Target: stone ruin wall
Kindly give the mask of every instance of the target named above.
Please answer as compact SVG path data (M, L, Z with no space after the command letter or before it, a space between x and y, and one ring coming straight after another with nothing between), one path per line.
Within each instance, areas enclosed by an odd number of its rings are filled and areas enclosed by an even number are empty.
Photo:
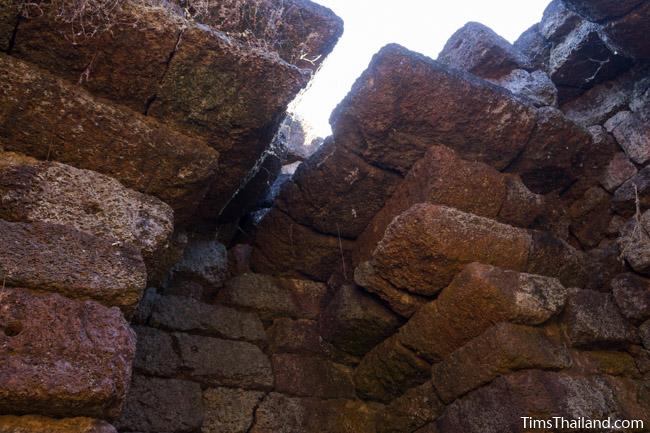
M194 6L181 2L153 6L131 1L118 8L112 29L92 35L71 33L71 24L46 13L26 15L13 1L4 0L0 9L0 301L0 433L480 433L524 432L521 416L641 419L650 432L650 50L645 34L650 26L649 0L553 0L540 20L512 45L480 23L468 23L453 35L436 61L394 44L382 48L331 116L333 134L310 158L274 137L290 101L303 89L343 32L343 23L331 11L305 0L219 0L194 20L186 15ZM280 174L282 165L305 159L293 176Z

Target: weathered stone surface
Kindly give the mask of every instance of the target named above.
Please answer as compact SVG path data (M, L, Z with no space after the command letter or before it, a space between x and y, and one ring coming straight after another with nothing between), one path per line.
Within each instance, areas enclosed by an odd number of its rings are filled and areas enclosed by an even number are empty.
M296 222L277 208L273 208L264 218L259 227L255 240L255 246L251 258L251 267L256 272L297 276L304 275L319 281L327 281L334 271L348 275L352 273L350 255L353 246L351 241L334 236L324 235L315 231Z
M145 112L149 100L156 94L159 81L163 78L167 64L180 36L183 20L167 8L146 7L143 3L130 3L114 8L106 19L112 19L113 31L80 31L72 24L55 18L55 13L46 7L42 10L29 8L29 19L22 20L12 55L49 70L71 82L81 84L95 94L128 106L138 112Z
M650 49L645 41L645 33L642 31L650 25L650 5L646 2L642 2L637 8L631 11L626 15L613 20L606 24L605 31L610 40L627 55L634 58L643 59L650 59Z
M615 191L612 203L613 208L618 212L626 216L629 216L635 213L637 209L637 199L639 207L643 210L650 207L650 167L645 167L625 182Z
M420 309L398 333L399 340L405 345L431 361L438 361L479 335L495 323L506 321L527 325L537 325L543 323L561 311L566 301L567 291L556 279L511 271L476 263L467 266L440 295L437 300Z
M606 376L583 377L562 373L528 370L498 378L492 384L471 393L448 406L437 422L437 432L494 433L508 432L521 433L532 430L525 428L521 417L527 416L533 419L551 419L555 416L571 420L582 418L593 420L614 419L647 419L647 404L637 396L642 387L633 381Z
M13 36L18 22L18 16L19 14L17 8L10 2L4 2L0 11L0 51L8 51L12 45Z
M537 227L548 219L548 213L553 210L546 197L532 192L524 185L520 177L516 175L505 176L506 195L499 212L498 219L503 222L512 225L520 227Z
M615 376L620 376L637 379L641 377L637 364L634 357L628 353L615 350L591 350L587 351L581 350L572 350L573 365L574 369L581 372L582 375L599 374L605 374ZM629 352L634 353L634 349L631 348Z
M441 399L448 404L472 390L488 383L500 375L523 369L561 369L569 367L571 363L568 350L562 346L559 336L554 336L540 329L505 323L501 323L494 326L478 337L472 340L451 354L441 362L434 365L432 369L432 383Z
M0 433L117 433L114 427L104 421L87 418L81 418L55 419L31 415L29 416L0 416Z
M632 273L626 273L619 275L613 279L611 284L613 291L613 295L620 310L626 318L637 323L642 322L650 318L650 280L641 277Z
M207 196L209 206L202 207L202 213L209 212L217 216L232 197L271 141L288 104L309 79L309 74L260 49L255 49L238 43L219 32L199 26L191 26L183 32L178 46L148 112L152 116L205 137L210 145L220 152L219 182L213 184Z
M286 317L310 319L316 319L319 313L321 304L326 293L326 285L308 280L281 278L274 278L266 275L249 273L230 279L216 297L219 302L227 305L255 310L263 320L270 320L277 317Z
M610 206L611 196L604 190L601 187L597 186L587 190L583 197L574 202L569 209L568 212L572 220L570 228L571 232L579 241L584 246L593 248L599 244L606 235L613 215Z
M644 275L650 275L650 211L646 211L640 218L634 217L625 225L621 231L621 235L618 241L619 247L621 251L621 256L635 271Z
M88 170L83 170L55 162L42 162L14 153L0 152L0 218L10 221L25 222L40 221L72 227L95 236L132 245L141 250L145 259L152 259L155 254L166 247L173 229L173 211L169 206L157 199L125 188L113 178Z
M575 164L576 155L591 144L591 137L588 131L567 119L560 110L550 107L538 108L536 128L522 153L508 170L520 174L525 185L535 193L544 194L570 185L577 175Z
M542 36L553 43L561 43L568 34L584 21L578 14L566 8L564 0L554 0L548 5L544 11L542 19L539 24L539 31Z
M643 345L646 349L650 350L650 320L649 320L645 322L640 326L639 331L642 341Z
M436 395L430 381L424 384L409 390L400 397L392 401L378 417L376 425L377 433L397 433L412 432L430 422L434 421L440 414L444 408L443 404Z
M0 253L0 272L5 283L9 285L56 292L72 298L86 299L91 298L109 306L118 306L127 314L133 312L145 287L146 281L146 270L140 254L133 246L115 246L112 241L99 238L64 226L46 223L13 223L0 220L0 243L6 246Z
M393 193L394 186L400 182L401 178L395 174L372 166L332 139L328 139L312 158L301 164L290 182L284 185L276 205L288 214L292 219L321 233L348 238L356 238Z
M276 393L271 393L264 399L256 413L256 419L250 433L375 433L374 427L377 410L373 407L362 402L353 400L319 400L311 398L294 398Z
M348 367L328 361L319 357L291 354L277 354L272 356L273 371L275 376L275 390L282 393L298 396L308 396L322 398L355 398L351 371Z
M524 55L519 52L506 40L484 25L476 22L469 22L452 35L439 55L437 60L452 67L467 71L477 76L485 78L498 78L508 74L513 70L530 68L530 62Z
M641 3L643 3L643 0L623 0L619 1L615 0L564 0L569 7L593 21L601 21L610 18L625 15Z
M392 336L368 352L354 371L354 380L357 392L361 398L375 401L388 402L398 397L409 389L424 383L430 376L430 364L417 356L414 352L403 346L396 337Z
M633 333L618 310L614 298L611 294L598 292L590 290L578 290L569 297L566 310L565 317L569 337L574 346L581 347L608 346L620 346L633 339Z
M270 362L264 353L256 346L246 342L232 341L178 333L173 335L177 340L183 367L187 372L188 376L194 380L211 385L221 385L257 389L270 388L273 384L273 376Z
M637 163L642 164L650 160L650 126L636 114L629 111L621 111L607 121L605 125L608 131L612 133L618 142L630 159Z
M638 171L636 167L627 157L623 152L618 152L610 162L602 176L601 180L601 184L608 192L613 192L621 185L635 175Z
M174 349L174 343L171 335L154 328L139 326L134 326L133 328L137 336L137 346L134 364L135 370L140 373L161 377L174 377L179 371L181 365L181 361L179 356Z
M516 69L509 73L491 81L496 84L507 89L514 94L520 96L527 98L531 103L538 107L547 106L557 106L558 100L558 90L545 72L538 70L531 73L523 69Z
M506 167L524 146L534 125L534 108L513 98L509 92L459 71L450 69L437 62L393 44L385 47L374 57L369 67L356 82L351 92L332 114L331 122L336 140L372 164L406 173L415 161L419 159L432 144L443 144L453 149L464 158L484 162L498 169Z
M531 244L531 236L524 230L501 224L492 220L446 207L427 204L417 204L393 220L373 254L372 263L378 275L400 290L421 295L433 295L449 284L454 277L466 264L477 261L516 270L524 270L528 260L528 254Z
M563 105L562 109L566 117L584 127L602 124L618 112L626 109L630 99L629 81L625 79L616 79L601 83L586 91L585 93ZM622 76L627 78L627 73Z
M518 50L530 59L535 69L546 70L548 65L552 44L543 37L540 32L540 24L534 24L520 35L520 36L513 44L514 48Z
M579 94L598 83L611 79L630 66L630 61L621 55L605 41L602 35L602 28L597 24L585 21L574 29L562 42L554 46L550 55L549 74L554 83L558 86L560 103L572 96Z
M192 298L175 296L161 296L153 307L150 321L150 325L170 330L189 332L197 332L216 336L222 338L237 340L262 341L266 339L262 323L254 313L238 311L221 305L211 305L200 302Z
M393 219L414 205L424 202L452 207L481 216L496 219L505 199L506 193L505 177L490 166L481 163L462 160L453 150L443 146L432 146L420 160L414 164L402 183L397 188L381 210L376 213L357 241L355 260L359 261L367 259L384 235L386 229Z
M79 168L92 170L112 176L128 187L160 198L174 208L176 219L181 221L189 216L205 193L216 168L218 153L199 140L178 133L151 119L125 108L119 108L94 98L89 94L27 64L8 56L0 56L1 83L0 94L4 102L0 107L0 136L5 151L17 151L45 160L56 160Z
M273 320L272 325L267 329L269 344L269 349L271 353L294 353L324 355L326 350L319 334L318 321L302 319L295 320L287 318L279 318Z
M206 238L190 238L183 251L182 259L176 264L172 270L175 277L177 276L182 279L195 281L206 287L205 294L210 295L215 293L222 286L226 279L228 274L228 254L225 246L214 239Z
M343 32L343 21L329 9L311 1L300 0L282 1L269 0L253 1L227 0L209 4L206 13L200 17L203 22L230 35L241 39L254 46L259 46L270 51L275 50L286 61L304 68L316 70L333 48L336 42Z
M118 416L130 381L131 367L135 351L135 337L117 307L109 309L95 302L70 300L57 294L40 294L23 289L3 287L0 291L0 327L3 331L0 336L0 413L29 414L39 414L58 417L73 416L86 416L98 418L112 418Z
M201 426L203 416L202 411L202 397L201 388L198 384L182 380L151 378L135 375L133 379L125 406L120 418L115 424L120 431L132 431L170 433L193 431L198 430Z
M379 302L366 294L362 289L353 285L345 285L341 286L320 316L319 323L322 337L342 350L355 355L362 355L366 353L373 347L392 334L400 325L400 321L397 316Z
M262 392L223 388L211 388L203 391L203 401L204 417L201 429L201 433L247 433L252 425L254 420L254 412L264 396Z
M583 287L587 285L589 279L586 256L582 252L577 250L571 246L565 241L558 238L547 232L539 231L532 231L532 244L529 255L529 260L525 271L531 274L545 275L557 278L565 287Z

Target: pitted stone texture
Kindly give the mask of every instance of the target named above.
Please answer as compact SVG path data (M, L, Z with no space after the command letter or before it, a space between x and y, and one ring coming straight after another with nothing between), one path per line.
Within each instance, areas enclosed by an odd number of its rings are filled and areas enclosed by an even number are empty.
M87 418L80 418L55 419L38 416L31 415L27 416L0 416L0 433L117 433L114 427L104 421Z
M421 295L433 295L449 284L456 274L462 270L465 265L477 261L514 270L524 270L527 264L531 240L530 234L524 230L501 224L492 220L446 207L427 204L418 204L403 213L392 222L373 254L372 263L377 274L399 290Z
M592 138L588 131L567 119L560 110L550 107L544 107L537 110L537 121L536 128L522 153L508 170L520 174L525 185L535 193L544 194L569 186L575 179L578 174L576 168L575 160L577 155L591 144Z
M372 164L406 173L432 144L442 144L454 149L463 158L484 162L498 169L506 167L525 145L534 124L534 108L517 100L507 91L460 71L451 69L437 62L393 44L385 47L374 57L369 67L355 83L351 92L333 113L331 119L335 139Z
M343 21L329 9L311 1L305 0L278 1L274 0L259 0L253 1L228 0L208 5L207 14L200 19L205 23L230 35L239 38L254 46L260 46L270 51L275 50L287 62L315 71L332 49L343 32Z
M623 152L619 152L614 157L609 164L601 179L602 186L609 192L613 192L621 185L635 175L638 171L636 167L627 157Z
M196 431L200 428L203 420L202 395L200 384L181 380L152 378L135 375L131 384L127 400L120 418L114 425L121 431L171 433Z
M500 433L505 432L522 433L531 429L524 429L523 416L527 416L533 419L550 419L557 416L572 420L582 418L595 420L606 419L648 419L648 407L638 395L642 386L632 380L607 376L598 376L584 377L561 373L529 370L498 378L488 386L472 392L448 406L443 414L437 421L436 432L443 433L459 432L470 433Z
M534 68L542 70L547 70L552 44L543 37L540 32L540 24L534 24L520 35L518 39L513 44L514 48L518 50L530 59Z
M255 422L249 433L375 433L375 421L378 411L375 407L356 400L319 400L311 398L295 398L271 392L262 402L256 413Z
M378 345L365 355L361 362L354 371L354 380L358 396L364 399L378 401L386 403L400 396L409 389L422 384L430 378L430 364L416 355L413 351L403 346L396 336L391 336Z
M200 302L192 298L175 296L163 296L158 298L153 307L149 324L172 331L195 332L234 340L261 341L265 340L264 328L260 320L254 313L238 311L221 305L211 305Z
M642 211L650 206L650 167L645 167L625 182L615 191L612 205L615 210L623 215L629 216L637 212L637 201Z
M386 338L393 334L400 325L400 321L397 316L381 303L367 294L360 287L345 284L341 286L320 316L319 323L322 337L339 348L354 355L363 355Z
M235 307L250 309L256 311L263 320L271 320L277 317L285 317L309 319L316 319L319 313L321 305L326 294L326 286L322 283L306 280L286 278L274 278L266 275L247 273L229 280L217 296L218 302Z
M583 22L582 17L567 8L563 0L553 0L544 11L542 19L539 25L539 31L542 36L553 43L561 43L568 35L572 31Z
M619 308L622 313L627 319L637 323L650 319L650 280L641 277L632 273L628 273L619 275L613 279L611 284L614 297Z
M80 301L68 299L56 294L42 294L19 288L1 288L0 296L0 358L0 413L31 414L36 413L54 417L85 416L97 418L113 418L119 415L131 375L131 365L135 351L135 336L117 308L109 309L93 301Z
M273 384L273 376L269 360L263 352L256 346L246 342L232 341L200 336L177 333L173 336L177 341L182 362L182 366L192 380L211 385L233 386L251 389L263 389L270 388Z
M277 201L277 206L288 214L292 219L321 233L348 238L356 238L365 228L374 215L382 208L393 192L394 188L402 179L397 175L368 164L361 158L332 139L328 139L319 149L315 155L300 166L289 183L285 184Z
M137 348L133 367L138 372L159 377L174 377L179 372L181 365L181 361L179 356L174 349L173 337L169 334L154 328L139 326L133 326L137 336Z
M477 22L469 22L452 35L439 55L437 60L452 67L466 71L483 78L498 78L508 74L515 69L525 69L530 68L530 61L507 41L489 28Z
M601 21L610 18L624 15L631 11L637 6L643 2L643 0L564 0L565 3L571 8L592 21Z
M438 361L479 335L495 323L506 321L527 325L536 325L544 323L563 309L567 296L567 291L556 279L511 271L476 263L467 266L440 295L437 300L420 309L397 334L400 341L405 345L431 361Z
M621 111L607 121L605 125L608 131L612 133L618 142L630 159L639 164L643 164L650 159L650 145L647 144L650 142L650 127L647 122L642 119L636 114L629 111Z
M279 318L273 320L272 325L267 329L269 344L269 349L271 353L292 353L322 355L327 355L327 350L326 345L319 334L318 322L312 320L300 319Z
M68 227L46 223L13 223L0 220L0 243L6 246L0 252L0 271L5 284L61 293L67 297L86 299L91 298L108 306L118 306L127 314L132 313L138 303L146 284L146 270L140 254L133 246L115 246L112 241L95 237Z
M151 119L126 108L113 106L102 100L96 99L86 92L36 68L14 58L2 55L0 61L2 76L0 91L3 101L0 105L0 136L5 151L18 151L43 160L54 160L80 168L92 170L114 177L127 187L158 197L174 208L178 221L188 218L204 195L216 168L218 154L201 140L183 135Z
M625 74L620 78L604 82L593 87L580 96L568 102L562 106L562 110L569 119L584 127L588 127L602 124L621 110L626 110L630 100L629 77Z
M440 414L444 408L444 405L437 396L430 381L424 384L409 390L400 397L394 400L382 411L377 420L376 427L378 433L397 433L412 432L421 427L435 420Z
M151 116L204 137L221 154L218 172L219 182L213 183L201 210L204 219L218 216L270 143L284 115L287 106L295 96L309 81L310 74L261 49L252 48L212 29L201 26L189 26L183 33L147 114Z
M587 290L578 290L570 296L567 305L565 316L569 338L575 347L617 347L635 340L634 332L629 324L628 325L618 309L614 298L611 294Z
M621 251L621 256L635 271L644 275L650 275L650 211L646 211L638 220L634 217L628 221L621 231L621 235L618 241L619 247Z
M490 382L497 377L514 371L528 369L546 369L557 370L569 367L571 363L568 350L562 345L559 336L553 336L543 330L519 325L500 323L489 329L481 335L467 343L432 368L432 382L440 398L448 404L461 396Z
M560 91L560 103L583 92L598 83L614 78L630 66L631 62L620 54L606 42L600 25L585 20L579 25L560 43L554 46L550 54L549 75Z
M201 431L203 433L247 433L254 422L254 413L264 396L263 392L224 388L209 388L203 392L203 402L204 416Z
M273 208L264 218L258 228L255 240L255 246L251 258L251 267L254 271L262 273L295 276L306 276L318 281L327 281L332 274L339 272L351 276L352 268L350 256L354 245L350 240L322 234L300 224L277 208Z
M326 399L339 398L354 398L355 396L351 370L347 367L318 357L292 354L277 354L272 356L273 371L275 376L275 383L274 390L278 392L296 396L308 396Z
M491 81L500 86L505 88L514 94L526 98L533 104L538 107L549 106L557 106L558 102L558 91L554 84L545 72L537 70L531 73L523 69L516 69L508 74Z
M151 259L158 252L166 247L173 228L173 211L168 205L153 197L127 189L113 178L88 170L84 170L54 162L42 162L10 153L0 153L0 218L11 221L26 222L40 221L69 226L96 236L125 244L131 244L142 251L143 257Z
M647 29L650 24L650 5L646 0L636 8L632 10L626 15L611 21L605 25L605 31L609 39L627 55L636 59L650 59L650 49L648 46L644 29Z
M225 246L214 239L204 238L192 238L184 248L182 259L176 264L172 270L174 275L184 280L193 280L205 286L204 295L212 295L222 286L226 279L228 274L228 253Z
M650 350L650 320L649 320L645 322L639 327L639 330L642 341L643 346L648 350Z
M532 245L529 256L529 261L526 267L526 272L532 274L544 275L556 278L566 287L584 287L588 284L590 276L588 272L588 263L587 256L581 251L575 249L565 241L556 237L549 232L541 231L531 231L532 239Z

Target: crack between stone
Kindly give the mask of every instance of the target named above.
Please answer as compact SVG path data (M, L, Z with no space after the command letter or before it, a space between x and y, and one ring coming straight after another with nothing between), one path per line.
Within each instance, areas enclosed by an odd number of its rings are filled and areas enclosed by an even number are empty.
M270 394L270 392L266 392L258 401L254 407L253 410L251 423L249 427L247 428L246 433L251 433L256 426L257 424L257 413L260 407Z
M21 18L20 13L16 18L16 22L13 30L11 36L7 50L7 54L11 54L15 46L18 30L21 20Z
M164 66L164 70L159 80L158 86L158 90L159 90L169 70L170 65L176 54L182 41L182 37L185 31L185 28L182 28L179 32L176 42L173 49L168 56ZM148 117L150 108L157 99L158 95L157 92L149 97L145 103L143 114Z

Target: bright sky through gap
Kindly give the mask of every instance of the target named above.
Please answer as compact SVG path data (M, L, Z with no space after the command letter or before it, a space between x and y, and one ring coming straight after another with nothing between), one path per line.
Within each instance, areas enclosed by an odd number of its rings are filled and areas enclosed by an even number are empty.
M512 43L524 31L533 24L540 21L543 11L551 0L455 0L449 1L429 0L314 0L331 9L345 21L345 31L331 55L326 60L310 86L290 107L290 111L299 115L312 130L308 131L311 138L318 136L324 137L332 134L328 121L330 113L348 92L356 79L366 68L372 56L384 45L394 42L433 58L437 56L450 36L468 21L476 21L486 25Z

